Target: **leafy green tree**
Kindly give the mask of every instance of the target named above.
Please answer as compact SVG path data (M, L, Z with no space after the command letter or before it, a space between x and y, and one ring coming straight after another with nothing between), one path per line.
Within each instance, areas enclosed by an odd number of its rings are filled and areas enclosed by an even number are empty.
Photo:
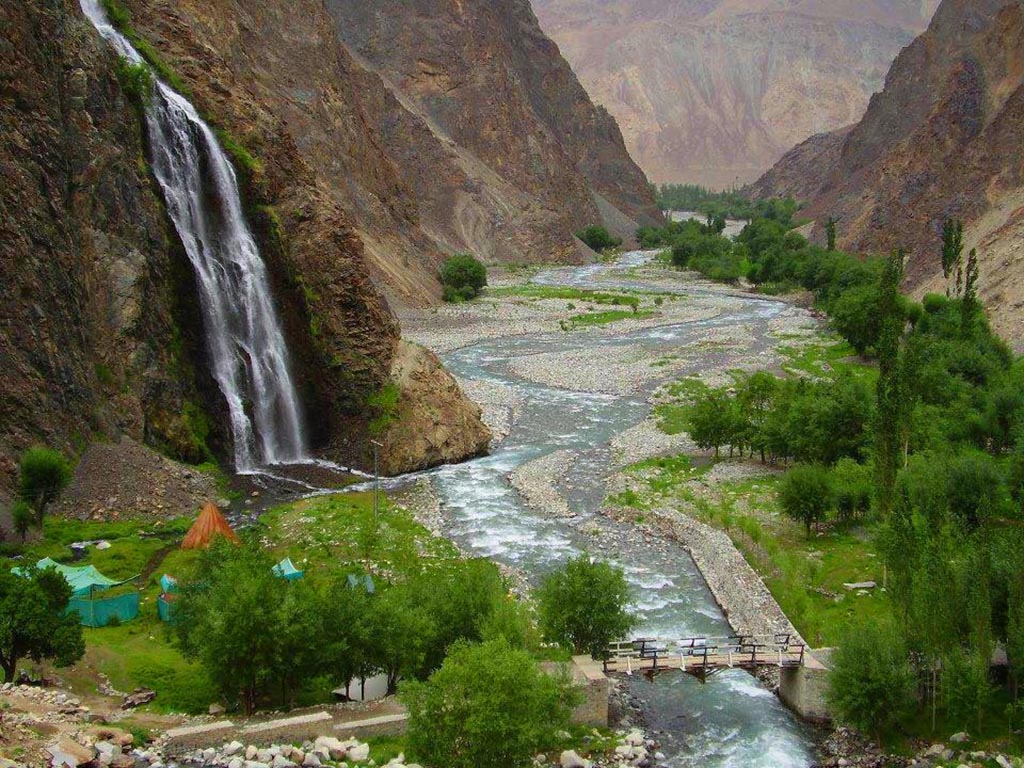
M730 443L736 433L738 421L735 404L724 389L712 389L697 398L690 410L688 424L690 434L697 446L704 450L714 449L716 459L719 455L722 446Z
M72 591L65 577L53 569L37 570L30 568L25 576L16 575L6 568L0 570L0 662L6 682L13 682L18 662L26 657L38 663L51 658L58 667L70 666L84 655L85 648L80 619L77 613L65 613Z
M830 322L833 328L863 357L876 345L880 330L879 300L877 287L870 285L863 285L854 287L842 293L832 306Z
M19 492L22 500L31 505L36 514L37 524L41 526L47 505L57 498L70 481L72 474L70 464L59 451L41 447L33 447L23 453L20 464Z
M629 587L622 570L604 562L592 561L586 553L568 561L561 569L550 574L542 583L536 593L541 628L546 639L572 647L576 653L588 653L595 659L606 658L609 644L624 638L637 622L636 616L629 612Z
M486 267L478 260L470 254L460 253L449 257L441 267L441 281L444 292L444 301L460 301L475 298L487 284L487 274Z
M768 372L760 371L747 377L741 382L737 395L737 401L745 435L745 443L751 448L751 453L758 451L762 462L766 461L766 454L769 448L769 441L767 437L766 428L779 384L778 379Z
M872 734L880 741L883 735L897 727L911 711L914 704L914 677L904 640L890 623L871 621L852 627L833 654L829 683L828 697L834 713L840 722Z
M348 687L356 677L369 677L373 672L373 649L375 645L370 619L374 598L361 586L352 588L345 577L340 577L327 583L316 595L314 610L320 614L324 631L314 639L313 646L318 650L320 671L324 671L341 685Z
M507 597L494 606L490 613L480 626L481 639L485 641L503 639L512 647L530 651L534 651L540 648L542 638L526 603Z
M1006 647L1010 668L1014 700L1019 696L1020 679L1024 678L1024 569L1020 566L1021 554L1018 550L1016 561L1016 566L1013 570L1013 574L1009 581L1008 596L1006 640Z
M946 496L952 517L968 532L976 531L988 518L998 518L1010 512L1011 502L1003 475L993 458L979 452L962 453L952 460L947 468L946 480Z
M428 637L422 669L416 671L422 677L440 666L450 645L458 640L479 641L482 637L482 628L497 606L507 598L507 591L499 570L492 562L482 559L475 559L447 564L425 571L411 578L401 588L408 591L413 604L430 616L434 630Z
M860 460L867 448L868 430L872 414L870 393L862 381L849 374L844 374L831 381L816 383L799 382L794 387L785 390L793 399L789 409L789 443L793 457L798 461L831 465L844 456Z
M832 252L836 251L837 235L837 220L831 216L827 219L826 227L827 247L828 251Z
M369 618L369 636L374 639L370 657L371 667L386 674L388 693L397 691L399 679L411 679L423 673L428 667L427 659L438 633L437 625L426 606L420 603L414 590L406 584L398 584L387 588L374 597Z
M840 518L846 522L859 517L864 517L870 508L872 492L871 468L845 456L837 462L832 471L832 480L835 493L835 505Z
M596 251L602 251L606 249L617 247L622 244L622 240L611 235L606 228L598 225L592 225L576 233L576 237L583 241L587 246Z
M308 580L303 579L287 583L281 591L280 603L274 606L278 621L278 626L275 632L275 656L273 668L273 676L279 688L282 706L294 706L296 693L305 680L327 670L322 666L323 662L336 659L340 651L338 644L343 643L349 627L328 625L324 620L328 615L320 610L322 601ZM348 589L336 594L336 599L345 601ZM328 669L340 678L337 668L332 666ZM327 648L329 642L333 647Z
M193 580L183 585L175 625L178 643L186 657L199 661L228 702L239 698L246 715L254 712L261 697L280 684L281 645L279 641L282 615L279 609L283 605L288 584L272 574L273 558L256 543L235 546L219 538L200 558Z
M961 301L961 318L962 334L968 338L973 337L978 318L981 314L981 306L977 292L977 283L979 276L978 258L976 249L972 249L968 257L963 294Z
M989 676L990 656L973 653L963 649L956 649L943 659L941 675L941 686L947 717L959 728L975 728L981 730L984 713L991 701L994 693L994 687Z
M455 768L517 768L531 765L533 756L556 741L555 734L566 727L577 698L568 678L543 673L528 653L511 647L504 639L473 645L461 642L452 647L441 668L425 682L404 682L399 696L409 709L408 737L411 752L425 764Z
M825 519L828 512L833 506L834 494L831 475L827 469L819 465L796 465L785 474L779 489L779 499L783 512L792 519L804 524L809 537L812 528Z

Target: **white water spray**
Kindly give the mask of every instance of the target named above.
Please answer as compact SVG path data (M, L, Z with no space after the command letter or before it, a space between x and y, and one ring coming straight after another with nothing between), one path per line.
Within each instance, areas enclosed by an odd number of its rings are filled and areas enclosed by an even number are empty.
M153 171L162 189L167 209L194 268L198 284L206 339L215 379L227 402L233 435L236 471L249 473L261 465L308 461L300 405L289 369L286 344L272 300L267 271L243 213L235 171L209 126L201 119L192 104L158 80L145 113ZM145 63L139 53L109 22L98 0L80 0L81 8L100 33L124 57L135 65Z

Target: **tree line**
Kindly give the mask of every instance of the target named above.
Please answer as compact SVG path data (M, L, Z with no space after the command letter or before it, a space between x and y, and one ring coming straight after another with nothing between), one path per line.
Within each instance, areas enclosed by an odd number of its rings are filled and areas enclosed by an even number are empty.
M937 261L947 283L946 291L915 302L902 295L905 254L862 258L836 250L838 221L827 222L828 247L815 246L791 229L792 221L756 217L732 243L709 224L688 224L661 235L675 266L694 268L717 280L747 280L765 290L809 290L835 330L864 358L878 365L878 381L873 394L860 380L841 374L827 381L779 381L765 373L742 378L732 389L700 392L690 407L689 426L701 447L746 452L767 461L795 462L780 484L779 501L784 511L811 529L825 522L866 524L875 532L893 608L892 622L855 627L836 653L831 697L840 719L874 733L903 728L914 715L926 711L932 720L958 728L981 729L1005 694L990 675L994 650L1005 649L1010 671L1010 723L1024 711L1016 702L1018 682L1024 671L1024 363L992 332L978 294L979 264L976 252L965 253L962 222L946 222Z

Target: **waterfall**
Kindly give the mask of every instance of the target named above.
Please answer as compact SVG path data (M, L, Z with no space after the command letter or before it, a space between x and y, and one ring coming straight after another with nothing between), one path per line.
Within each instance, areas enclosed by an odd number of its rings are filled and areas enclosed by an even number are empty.
M145 114L152 168L162 190L166 207L195 271L200 294L203 324L213 375L227 403L232 430L236 471L249 472L262 465L300 462L307 459L300 405L289 370L287 348L272 299L266 267L244 216L235 171L209 126L201 119L191 103L157 79ZM79 0L83 12L118 53L136 65L145 62L128 40L109 24L99 0Z

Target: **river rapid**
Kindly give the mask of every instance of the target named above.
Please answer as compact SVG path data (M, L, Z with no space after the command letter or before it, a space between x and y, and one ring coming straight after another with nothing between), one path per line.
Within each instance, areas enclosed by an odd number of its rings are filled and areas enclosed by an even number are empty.
M642 619L637 634L668 639L692 636L725 636L732 632L689 555L679 547L602 516L599 512L607 476L613 469L609 440L643 421L650 412L648 399L653 383L628 396L543 385L516 374L513 361L538 355L579 357L581 351L596 352L591 360L624 347L668 355L700 343L713 328L740 326L748 330L741 345L715 351L717 366L728 366L729 356L748 358L778 344L769 334L769 322L787 307L778 301L722 291L722 310L713 317L673 325L631 330L629 321L617 324L620 333L540 333L481 341L442 356L446 366L464 382L490 382L512 389L521 403L507 437L486 457L429 473L444 509L447 535L464 550L516 568L534 582L571 557L584 551L622 566L633 589L634 607ZM667 765L712 768L795 768L813 763L813 731L796 719L771 692L744 671L730 671L718 674L705 683L678 673L663 674L650 681L639 675L626 680L627 691L641 701L649 733L661 742ZM528 507L509 483L509 474L523 464L556 451L569 451L573 462L561 489L575 517L549 517ZM651 290L652 286L629 268L643 265L652 254L633 252L613 263L551 269L532 278L535 283L592 288ZM705 297L714 290L681 282L671 289L660 282L655 290ZM698 361L689 373L700 373Z

